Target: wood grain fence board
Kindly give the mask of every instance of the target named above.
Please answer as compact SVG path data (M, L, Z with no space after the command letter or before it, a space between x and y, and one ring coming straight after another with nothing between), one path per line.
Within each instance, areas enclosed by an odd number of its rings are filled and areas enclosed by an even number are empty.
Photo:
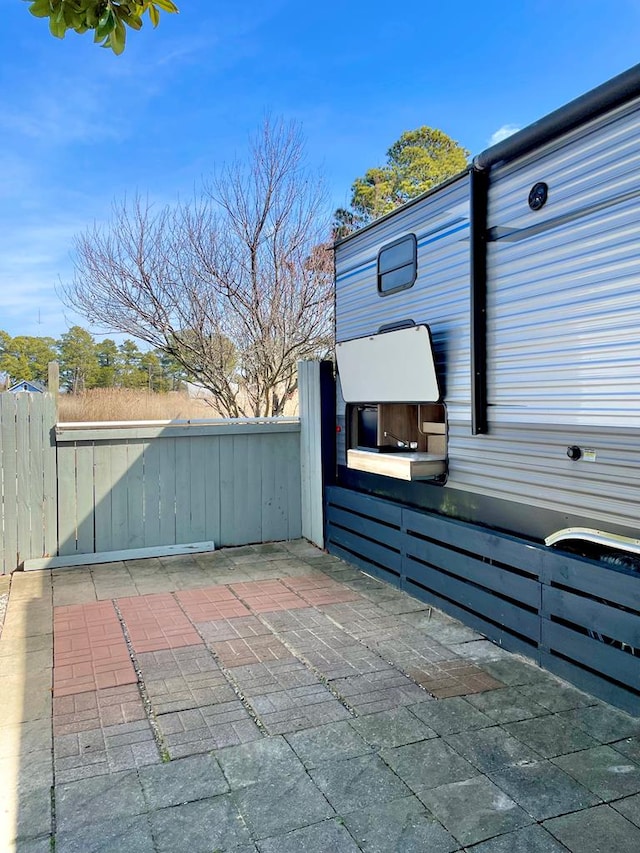
M490 554L493 562L515 567L536 577L540 576L545 553L538 547L524 542L506 534L497 534L473 525L407 509L403 512L403 522L408 532L415 532L440 543L471 554Z
M29 418L29 400L30 394L20 393L16 395L16 447L17 469L17 537L18 563L31 556L31 510L29 502L30 496L30 477Z
M203 469L205 486L205 539L214 541L217 547L220 543L221 517L221 506L222 498L220 486L220 459L221 439L217 438L207 443L207 447L204 457Z
M12 572L18 565L17 517L17 468L16 445L16 402L14 394L4 393L0 395L0 457L2 464L2 483L3 557L3 573Z
M168 541L177 542L176 525L176 510L175 506L176 494L176 441L169 439L158 439L158 444L160 455L158 501L157 511L160 519L160 535L162 543Z
M596 672L604 672L610 678L635 690L638 695L638 710L640 710L640 684L638 658L632 654L604 643L559 624L543 619L542 640L545 651L560 652L564 658L574 663L581 664Z
M144 547L152 547L162 544L162 533L160 525L160 499L159 495L160 473L160 450L158 441L147 441L144 445L144 479L143 488L144 530L143 536L144 542Z
M51 395L44 395L42 407L43 415L41 422L43 454L44 488L44 507L43 512L44 534L44 551L43 556L53 556L57 554L58 532L57 525L58 521L57 504L57 450L55 442L55 424L57 413L55 398Z
M215 439L207 439L203 437L189 438L189 469L190 475L189 490L190 520L188 541L202 541L206 538L206 496L205 467L207 451L215 443Z
M42 436L43 406L33 405L35 400L31 399L29 409L28 435L29 455L29 480L28 484L29 494L28 500L30 509L31 520L30 529L30 541L29 554L22 558L27 559L35 555L42 556L44 552L44 450Z
M95 475L94 498L94 517L95 539L94 549L97 552L118 550L112 543L111 500L111 453L110 448L107 444L100 442L94 446L94 469Z
M75 483L76 495L75 502L77 542L76 551L80 554L89 554L94 552L95 544L94 515L94 486L95 482L94 461L94 449L92 445L87 443L78 443L75 448L75 456L76 474Z
M145 443L141 441L130 441L127 446L127 473L126 477L127 489L127 544L123 547L130 550L144 547L144 462Z
M175 529L176 544L190 542L191 498L190 445L192 438L178 439L170 439L162 439L172 441L175 445Z
M111 513L111 550L120 550L129 540L128 501L128 475L129 469L128 448L128 442L116 442L110 446L111 486L110 491Z
M77 550L77 472L76 445L70 444L58 448L57 458L58 504L58 553L63 556L67 556L75 554ZM86 477L87 471L82 471L79 476ZM93 509L93 495L89 506ZM93 542L88 550L93 551Z

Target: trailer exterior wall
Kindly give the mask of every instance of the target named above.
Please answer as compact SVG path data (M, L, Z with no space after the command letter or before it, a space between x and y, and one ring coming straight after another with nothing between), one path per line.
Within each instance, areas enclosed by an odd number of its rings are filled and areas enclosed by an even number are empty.
M640 481L640 383L638 379L640 310L637 236L640 224L640 194L636 185L640 155L640 104L636 101L614 110L508 164L495 166L491 174L488 213L487 349L488 435L470 435L468 178L466 174L338 246L336 299L338 341L375 333L383 326L409 319L430 325L449 419L449 478L446 486L412 486L406 501L456 515L464 503L466 519L483 521L481 497L522 505L526 525L515 532L539 538L552 531L548 527L579 523L629 535L636 534ZM375 260L381 246L412 231L418 238L418 278L413 288L383 297L377 293ZM549 201L540 211L528 207L529 190L539 180L549 184ZM565 456L568 444L595 451L595 460L572 462ZM374 476L366 488L390 495L394 487ZM345 465L343 429L338 450L338 463ZM344 405L338 394L338 412L344 415ZM471 506L477 496L477 515Z

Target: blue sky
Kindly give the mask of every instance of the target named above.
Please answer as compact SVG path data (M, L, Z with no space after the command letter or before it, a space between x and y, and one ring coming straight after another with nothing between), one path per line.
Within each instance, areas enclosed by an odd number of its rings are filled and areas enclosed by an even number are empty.
M347 204L353 178L384 161L385 151L403 131L425 124L442 129L475 154L490 145L493 135L505 126L522 127L640 61L640 2L636 0L484 3L368 2L307 4L285 0L225 4L202 0L178 0L181 16L163 16L159 28L130 34L126 52L120 57L94 46L90 37L70 34L61 42L49 36L46 22L31 17L23 0L2 0L3 53L0 71L0 328L12 334L59 335L73 322L87 323L64 309L56 295L56 284L71 278L73 236L95 221L108 221L112 200L139 192L162 204L191 194L202 176L244 150L248 135L256 131L266 114L300 121L307 143L309 163L323 171L334 206Z

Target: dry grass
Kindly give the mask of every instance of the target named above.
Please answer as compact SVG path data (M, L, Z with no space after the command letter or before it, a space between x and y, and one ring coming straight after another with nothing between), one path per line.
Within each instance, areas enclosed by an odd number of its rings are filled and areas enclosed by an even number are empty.
M73 422L151 420L198 419L220 417L216 410L203 401L190 398L186 395L176 392L163 394L134 389L92 389L78 395L62 394L59 399L59 421Z

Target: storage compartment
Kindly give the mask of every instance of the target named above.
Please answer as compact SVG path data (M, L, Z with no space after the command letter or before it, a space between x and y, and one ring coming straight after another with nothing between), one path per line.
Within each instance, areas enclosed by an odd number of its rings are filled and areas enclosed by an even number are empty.
M445 406L441 402L430 331L425 324L382 333L337 344L336 352L343 396L347 406L347 464L349 468L404 480L443 479L446 472L447 444Z
M439 403L386 403L382 404L357 404L348 406L347 464L349 468L405 480L431 479L443 477L446 471L446 415L444 405Z

